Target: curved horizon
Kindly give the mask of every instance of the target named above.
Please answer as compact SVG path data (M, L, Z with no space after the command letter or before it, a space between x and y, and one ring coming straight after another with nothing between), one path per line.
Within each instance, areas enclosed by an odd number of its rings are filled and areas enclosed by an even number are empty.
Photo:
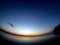
M6 34L13 35L11 36L16 36L27 37L36 37L48 35L53 33L51 32L50 32L42 34L37 34L35 35L31 34L33 35L29 34L30 35L18 34L9 32L2 29L0 29L0 31Z

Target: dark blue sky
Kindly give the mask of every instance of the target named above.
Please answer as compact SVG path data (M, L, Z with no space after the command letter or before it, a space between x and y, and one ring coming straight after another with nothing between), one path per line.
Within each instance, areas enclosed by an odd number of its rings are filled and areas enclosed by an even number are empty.
M56 0L52 1L54 0L47 1L49 0L45 1L41 1L37 0L39 1L35 0L29 0L31 1L24 0L26 1L22 0L24 1L2 1L1 4L1 10L2 8L1 13L1 26L7 30L9 29L13 31L18 31L16 32L24 31L29 32L27 31L31 32L29 31L34 32L35 31L36 33L36 31L41 33L44 32L49 32L52 28L53 30L53 26L54 27L58 24L60 23L60 10L59 1ZM13 28L7 23L11 22L15 27L16 28Z

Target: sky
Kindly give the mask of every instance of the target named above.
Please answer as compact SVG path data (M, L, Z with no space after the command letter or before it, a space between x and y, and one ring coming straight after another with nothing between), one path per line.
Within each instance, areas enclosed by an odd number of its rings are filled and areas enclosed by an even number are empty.
M54 1L52 0L47 1L49 0L45 1L41 1L33 0L26 1L28 0L23 1L25 0L21 1L2 1L0 7L1 5L0 9L1 7L1 13L0 18L1 16L0 22L1 20L0 27L1 27L5 29L6 30L13 32L20 33L24 33L24 31L26 35L27 31L29 33L45 33L51 31L52 31L52 28L53 30L55 26L60 23L60 9L59 2L55 0ZM14 25L14 29L13 27L10 27L12 26L7 23L11 23Z

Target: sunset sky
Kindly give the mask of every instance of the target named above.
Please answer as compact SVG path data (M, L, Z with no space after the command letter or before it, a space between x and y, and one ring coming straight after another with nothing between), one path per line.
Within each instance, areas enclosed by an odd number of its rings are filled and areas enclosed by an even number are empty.
M59 7L59 2L53 1L35 1L31 0L33 1L10 1L12 2L8 1L5 1L1 3L2 5L1 4L1 9L2 9L0 17L1 17L0 21L1 21L0 25L2 25L0 27L4 28L6 30L18 33L22 33L26 34L27 32L27 34L32 33L36 33L34 32L38 33L42 34L40 33L45 33L51 31L56 25L60 23L60 11L59 13L60 9L59 11L60 5ZM14 26L14 28L9 25L8 23L12 23Z

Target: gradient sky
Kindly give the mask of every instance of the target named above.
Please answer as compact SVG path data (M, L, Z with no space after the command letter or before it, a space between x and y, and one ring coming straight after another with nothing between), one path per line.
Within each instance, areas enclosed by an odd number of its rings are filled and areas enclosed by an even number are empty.
M1 20L0 18L1 24L0 22L1 27L5 28L6 30L10 30L9 29L14 32L16 31L17 32L24 32L22 31L27 32L40 32L40 33L44 32L48 32L52 30L56 25L60 23L60 9L59 2L55 1L57 0L51 1L53 0L49 1L39 1L35 0L34 2L34 0L28 1L24 0L26 1L6 1L0 3L2 4L1 7L2 11L1 9L1 16L0 14ZM13 28L7 23L10 23L11 22L14 26L14 28Z

